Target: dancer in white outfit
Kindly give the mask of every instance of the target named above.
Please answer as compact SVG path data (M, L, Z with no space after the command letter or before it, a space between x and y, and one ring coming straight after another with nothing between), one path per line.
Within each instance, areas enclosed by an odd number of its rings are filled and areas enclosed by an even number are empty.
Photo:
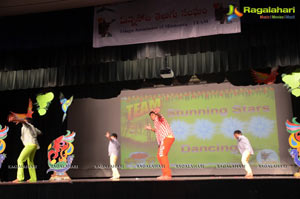
M116 163L119 155L120 148L120 144L117 139L117 134L114 133L110 135L110 134L108 131L106 134L107 139L111 142L109 142L108 151L110 158L110 164L112 171L112 177L111 179L115 180L120 178L120 175L118 171Z
M247 137L244 136L240 130L236 130L235 132L234 130L234 137L237 139L238 143L238 148L240 152L242 155L242 160L241 158L242 163L244 166L247 173L245 177L248 178L253 178L253 175L252 170L250 166L248 161L249 161L250 156L254 154L252 147Z

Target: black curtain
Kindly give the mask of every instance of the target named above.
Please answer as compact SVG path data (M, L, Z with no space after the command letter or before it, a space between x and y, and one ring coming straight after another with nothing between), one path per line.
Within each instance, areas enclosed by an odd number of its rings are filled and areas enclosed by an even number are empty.
M164 59L166 57L168 67L172 68L176 77L197 75L201 75L242 71L252 69L263 69L278 66L295 66L300 65L300 31L296 20L266 21L249 23L246 19L242 17L242 32L237 34L215 35L197 38L132 45L97 48L92 48L93 8L84 8L65 11L0 18L0 90L12 90L34 88L41 88L95 84L160 78L160 69L165 66Z

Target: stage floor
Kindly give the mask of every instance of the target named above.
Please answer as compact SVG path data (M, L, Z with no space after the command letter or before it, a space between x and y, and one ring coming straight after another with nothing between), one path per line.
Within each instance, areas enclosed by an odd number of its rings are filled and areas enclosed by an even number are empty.
M95 182L115 182L124 181L122 182L131 181L141 182L146 181L189 181L210 180L238 180L236 179L242 180L240 179L249 180L256 180L277 179L291 179L300 180L300 178L295 178L294 176L290 175L278 176L280 175L272 175L270 176L255 176L251 179L248 179L243 176L192 176L178 177L174 177L170 180L159 180L155 178L157 177L122 177L118 180L112 180L109 178L102 178L82 179L73 179L70 181L58 181L40 180L34 183L23 182L19 183L5 182L7 181L0 182L0 186L4 185L8 185L29 184L37 184L58 183L64 183Z
M255 176L251 179L247 179L242 176L198 176L188 177L175 177L171 180L158 180L152 177L138 178L122 178L119 180L111 180L107 178L97 179L75 179L68 181L51 182L47 180L41 181L34 183L22 183L0 182L0 199L10 198L35 199L57 199L62 198L66 199L89 198L97 199L102 198L116 198L121 199L125 198L132 199L137 198L141 199L148 198L162 199L171 198L237 198L241 199L252 198L268 198L272 197L281 198L293 198L297 197L298 192L300 185L300 179L292 176Z
M131 177L125 178L127 177L121 177L120 179L116 180L112 180L109 178L104 178L82 179L73 179L70 181L58 181L40 180L34 183L24 182L20 183L4 182L0 182L0 186L14 185L27 184L43 184L64 183L81 183L102 182L141 182L158 181L156 182L165 181L205 181L226 180L277 180L282 180L286 179L291 180L299 180L300 182L300 178L295 178L294 176L290 175L278 176L280 175L273 175L269 176L254 176L253 178L249 179L248 179L243 176L196 176L174 177L170 180L159 180L155 178L157 177Z

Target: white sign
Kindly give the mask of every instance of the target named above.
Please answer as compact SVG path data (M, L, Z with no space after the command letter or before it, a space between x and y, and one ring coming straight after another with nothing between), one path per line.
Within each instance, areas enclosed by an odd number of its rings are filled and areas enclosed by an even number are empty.
M94 26L93 47L98 47L122 45L163 41L168 40L174 40L220 34L236 33L240 32L240 21L239 17L232 17L233 19L228 19L230 13L229 4L238 9L238 0L221 0L216 3L210 0L141 0L103 7L96 7L94 17Z

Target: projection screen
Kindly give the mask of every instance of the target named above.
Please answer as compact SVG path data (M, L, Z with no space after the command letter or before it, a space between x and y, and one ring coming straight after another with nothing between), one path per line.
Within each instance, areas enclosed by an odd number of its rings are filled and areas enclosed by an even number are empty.
M237 149L237 142L233 136L234 130L241 130L250 141L255 153L249 160L255 174L291 174L296 169L288 152L288 134L285 129L285 121L292 118L292 113L290 95L282 84L250 86L234 86L228 83L212 84L177 86L123 91L118 97L110 99L94 99L88 98L75 100L69 110L68 123L68 129L76 131L74 164L78 165L76 169L72 169L70 174L75 177L103 177L110 176L110 170L108 154L108 141L104 136L107 131L118 134L121 145L121 151L118 164L122 176L155 176L160 175L160 167L156 157L158 147L154 132L145 130L145 124L153 124L148 114L151 109L158 107L170 125L175 136L175 141L169 153L169 162L174 175L239 175L245 173L241 164L241 156Z

